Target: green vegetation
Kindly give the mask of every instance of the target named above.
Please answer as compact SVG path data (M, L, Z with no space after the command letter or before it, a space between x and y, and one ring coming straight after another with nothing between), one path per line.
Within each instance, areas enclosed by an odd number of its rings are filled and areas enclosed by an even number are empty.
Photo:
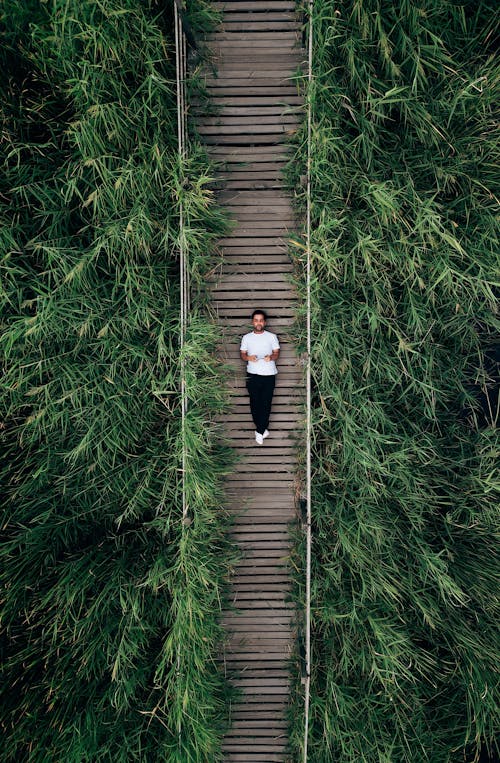
M227 227L208 190L210 169L204 152L193 144L182 167L178 158L172 4L134 0L51 2L8 0L1 8L2 169L0 203L2 250L2 489L5 497L2 520L2 705L3 761L179 761L217 761L230 692L214 661L223 634L217 618L224 594L224 577L235 555L225 532L228 520L221 508L220 478L231 466L230 452L211 416L225 407L224 372L213 359L217 330L207 324L201 294L214 243ZM179 310L179 205L183 201L192 290L192 309L184 351L188 368L187 467L185 477L190 522L182 524ZM199 3L190 16L194 29L207 23L211 15Z
M495 3L473 2L352 0L345 3L314 0L312 168L313 511L312 660L310 763L347 762L408 763L477 760L481 751L491 753L498 713L498 660L497 459L496 408L483 419L470 385L474 381L487 392L485 361L498 329L497 195L498 172L494 110L498 97L498 63L494 58ZM306 123L295 138L295 154L286 173L301 211L305 211ZM298 695L293 736L298 761L303 725L303 702ZM304 251L297 246L297 285L303 295ZM305 349L304 306L298 318L299 349Z
M185 162L178 159L172 4L153 0L6 1L0 15L2 170L0 180L2 345L1 423L2 553L1 641L3 761L212 763L218 760L231 691L214 660L224 634L217 618L225 599L225 576L235 558L221 501L221 479L235 458L211 416L225 409L224 369L215 362L216 327L206 322L204 276L216 259L214 243L228 228L209 191L211 165L199 144L192 142ZM487 357L498 331L497 188L495 105L498 99L498 65L494 58L494 2L347 0L315 0L312 167L313 487L312 656L310 763L446 763L476 760L484 750L493 756L498 684L497 440L497 407L483 416L471 384L488 393ZM187 469L181 477L179 280L179 208L183 205L193 301L184 353L188 372ZM293 139L295 151L286 173L300 212L305 212L306 122ZM216 19L209 2L191 1L189 19L195 32ZM294 759L301 759L303 699L297 691L293 714ZM296 596L303 603L304 547L299 535ZM304 295L304 250L296 246L296 288ZM297 316L298 351L305 350L304 303ZM189 506L189 522L182 523L182 484ZM189 92L203 93L194 75Z

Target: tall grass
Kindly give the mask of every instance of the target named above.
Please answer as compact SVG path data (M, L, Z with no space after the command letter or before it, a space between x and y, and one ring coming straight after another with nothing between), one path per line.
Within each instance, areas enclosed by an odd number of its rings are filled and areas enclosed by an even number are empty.
M229 521L221 508L221 478L231 465L231 453L211 417L225 407L224 371L215 360L216 327L207 323L202 307L203 280L215 242L227 226L208 189L210 170L205 154L194 144L181 167L177 154L173 4L136 0L37 3L10 0L2 6L2 168L0 197L2 289L2 489L2 705L3 761L192 761L219 760L229 689L214 660L223 634L217 617L225 591L225 576L235 556L225 531ZM186 490L190 522L182 524L179 310L179 203L184 207L194 303L185 348L188 396ZM193 27L206 25L210 13L200 5L190 14Z
M328 0L315 0L313 16L314 39L312 101L312 275L313 483L312 658L310 762L406 763L478 760L481 754L494 756L498 717L498 565L496 532L498 528L498 404L486 364L498 335L497 175L498 159L494 113L498 95L498 63L494 57L494 4L488 1L474 3L355 0L338 5ZM286 174L301 213L305 208L306 123L294 137L295 152ZM299 349L305 350L304 248L300 239L295 248L297 288L304 297L296 322ZM297 760L302 749L303 702L298 694L292 735ZM483 391L484 412L474 389ZM303 588L296 586L296 594L303 603Z

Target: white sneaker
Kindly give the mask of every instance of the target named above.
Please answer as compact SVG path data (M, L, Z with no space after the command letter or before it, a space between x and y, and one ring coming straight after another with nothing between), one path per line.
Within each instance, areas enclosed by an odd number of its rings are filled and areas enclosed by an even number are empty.
M269 432L266 428L262 436L263 438L264 439L268 437L269 436Z
M260 445L264 444L263 443L263 435L257 432L255 432L255 436L256 442Z

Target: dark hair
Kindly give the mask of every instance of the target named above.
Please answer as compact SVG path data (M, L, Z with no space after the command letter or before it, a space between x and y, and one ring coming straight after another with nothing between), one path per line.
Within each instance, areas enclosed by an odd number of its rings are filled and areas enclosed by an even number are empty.
M251 318L253 319L255 315L259 314L263 315L265 321L266 320L267 322L267 316L264 310L260 309L257 309L253 311Z

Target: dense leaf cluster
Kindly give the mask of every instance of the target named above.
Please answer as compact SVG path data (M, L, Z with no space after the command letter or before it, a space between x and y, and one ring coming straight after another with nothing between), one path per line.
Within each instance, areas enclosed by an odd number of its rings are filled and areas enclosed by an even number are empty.
M494 111L498 99L498 61L493 57L495 7L492 3L315 0L313 18L313 80L307 96L312 100L312 234L313 511L311 762L433 763L476 759L481 750L490 750L498 718L498 155ZM303 212L306 199L307 124L295 138L295 154L287 172ZM297 286L304 296L303 307L297 324L305 348L304 256L297 246ZM300 748L304 708L296 703L295 745Z
M220 478L230 461L209 416L224 405L222 374L212 355L217 336L197 300L213 243L226 227L207 187L209 169L205 155L194 145L183 163L178 157L172 4L126 0L39 3L10 0L2 7L2 172L0 177L2 344L2 626L2 761L187 761L216 760L227 707L226 683L214 661L223 633L217 621L231 555L221 509ZM191 523L182 525L179 306L179 207L182 201L192 274L193 309L185 347L189 408L186 430L187 460L185 483Z

